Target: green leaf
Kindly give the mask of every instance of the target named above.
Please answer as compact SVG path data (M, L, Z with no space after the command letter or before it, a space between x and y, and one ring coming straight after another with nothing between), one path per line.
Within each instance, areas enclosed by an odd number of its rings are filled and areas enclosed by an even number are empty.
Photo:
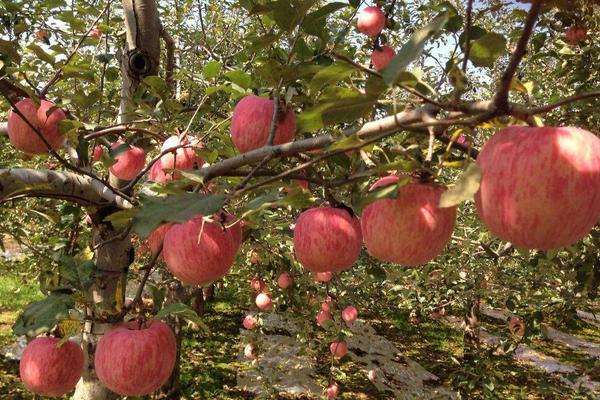
M497 59L506 51L506 40L504 36L496 33L488 33L480 38L472 42L469 58L474 65L480 67L492 67Z
M362 213L362 209L372 203L376 201L381 199L392 198L397 198L399 194L400 187L410 182L412 180L408 177L399 179L397 182L385 186L376 188L370 192L365 196L357 199L353 202L353 208L357 210L357 212Z
M352 74L356 70L355 67L347 63L334 63L322 69L315 74L309 85L310 92L314 93L325 87L323 86L334 84L344 79Z
M419 57L424 49L426 42L433 34L442 29L448 20L448 13L444 13L432 20L429 24L415 32L407 43L405 43L383 72L383 77L386 83L391 87L396 81L401 72L405 70L408 65Z
M0 54L8 56L8 59L18 64L21 60L21 57L19 53L19 46L18 42L14 41L9 41L0 39Z
M360 139L357 135L352 135L343 138L331 144L327 149L328 152L332 152L336 150L340 150L350 148L364 143L364 141Z
M207 79L212 79L218 76L222 68L222 63L221 63L217 61L211 61L205 65L202 71L203 76Z
M40 60L44 61L53 66L54 66L55 62L55 58L54 56L50 54L45 52L42 48L33 43L31 43L27 48L35 54Z
M190 307L181 303L177 303L168 305L157 313L155 317L157 319L164 319L171 316L178 317L191 322L201 328L206 332L210 332L209 327L205 324L194 310Z
M181 194L162 197L140 196L141 205L134 219L133 229L144 239L148 236L164 222L171 222L184 223L193 217L200 214L206 216L212 215L222 207L225 199L223 195L207 195L192 193L185 193Z
M169 97L169 87L166 81L162 78L158 76L148 76L143 79L144 84L148 85L149 92L153 95L162 99Z
M324 30L326 27L327 18L330 14L348 6L348 4L339 2L334 2L326 5L315 11L311 13L306 16L302 25L302 29L308 34L320 37L324 34Z
M247 73L238 69L226 72L224 75L232 82L245 89L249 89L252 85L252 80L251 76Z
M52 292L49 296L42 300L31 304L17 319L12 328L15 335L19 336L24 335L31 337L37 336L43 333L50 332L57 324L60 321L68 318L68 310L74 307L74 302L71 294L67 294L58 292Z
M467 200L472 199L479 189L481 178L481 171L479 167L476 163L471 163L453 187L451 187L441 195L439 206L442 208L453 207Z
M290 32L297 26L312 4L312 1L298 0L292 2L288 0L278 0L273 10L273 16L275 21L280 28L285 31Z

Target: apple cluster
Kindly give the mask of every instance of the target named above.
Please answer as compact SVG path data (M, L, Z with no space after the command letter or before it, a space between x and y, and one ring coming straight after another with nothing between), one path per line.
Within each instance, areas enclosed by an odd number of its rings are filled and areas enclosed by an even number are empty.
M378 6L370 6L363 9L357 18L357 27L360 32L370 37L375 37L376 42L371 57L371 63L376 70L384 70L396 54L394 48L386 45L380 46L378 42L378 37L386 25L386 17L383 11Z

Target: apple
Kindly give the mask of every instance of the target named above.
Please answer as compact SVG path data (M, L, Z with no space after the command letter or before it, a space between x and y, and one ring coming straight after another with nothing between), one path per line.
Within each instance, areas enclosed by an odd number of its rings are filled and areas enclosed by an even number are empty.
M249 257L249 261L254 264L257 264L261 262L261 258L256 249L253 249L250 253Z
M381 9L375 6L369 6L364 9L358 16L357 21L357 27L360 32L370 37L377 36L384 28L386 23L386 19L385 15Z
M395 57L396 53L392 47L388 46L382 46L373 50L371 57L371 63L376 70L382 70L387 67L391 60Z
M272 309L273 304L271 299L269 295L265 293L259 293L256 298L255 302L258 308L262 311L268 311Z
M150 169L149 174L149 179L151 182L164 183L169 181L172 180L172 174L169 174L164 171L160 163L161 162L155 162Z
M338 383L332 382L327 388L325 392L326 392L327 399L328 398L335 398L339 395L340 391L339 386L336 384Z
M243 98L236 106L233 113L231 124L231 134L233 143L240 152L244 153L259 148L267 144L270 132L274 106L273 100L263 97L252 95ZM296 126L295 117L293 110L280 110L280 114L277 118L277 127L273 142L275 145L289 142L294 139Z
M332 308L330 304L325 302L323 302L320 307L322 311L331 312Z
M89 32L88 36L95 39L100 39L102 36L102 30L100 29L101 28L95 27Z
M355 306L348 306L342 310L341 314L342 318L346 323L348 325L355 321L356 320L358 316L358 312Z
M48 31L44 30L38 30L34 32L34 34L36 39L42 41L48 39L49 35Z
M31 123L39 132L49 144L53 151L61 148L64 143L65 137L59 132L58 125L59 122L66 119L66 114L59 108L55 108L48 116L47 114L56 104L45 100L40 100L39 108L31 99L27 98L19 101L15 105L16 109L22 113L25 119ZM42 154L49 153L48 147L31 127L14 111L10 110L8 114L8 119L7 130L10 142L16 148L26 153L33 154Z
M439 208L440 197L445 189L436 185L412 182L400 187L398 197L394 198L379 199L365 207L362 214L361 223L364 241L369 254L382 261L411 266L425 264L439 255L449 241L453 230L456 217L456 208ZM378 180L370 190L396 183L401 177L392 175Z
M331 207L311 208L301 213L296 222L294 230L294 251L298 260L304 267L313 272L337 272L351 268L359 256L362 245L362 238L359 220L345 209Z
M163 243L167 231L175 224L171 223L166 223L161 225L150 234L146 241L147 245L150 250L152 255L155 255L158 251L160 247Z
M200 214L183 224L175 224L165 233L162 256L173 275L182 282L189 285L203 285L221 278L229 272L234 261L238 248L238 244L230 231L224 230L219 223L205 221Z
M317 325L322 327L325 320L333 320L332 315L329 311L321 310L317 313L316 317Z
M291 276L287 273L283 273L278 277L277 282L278 286L282 289L286 289L293 285L294 281L293 277Z
M122 180L129 181L135 178L142 170L145 164L145 151L139 147L133 146L129 146L129 149L115 156L116 163L110 167L110 171L113 175ZM120 141L111 145L111 149L115 149L126 144Z
M96 348L94 364L97 375L102 384L112 391L120 395L135 396L141 396L150 394L162 386L169 378L175 365L177 349L176 339L170 328L163 322L159 320L151 320L144 323L134 321L114 326L101 337Z
M576 26L571 27L566 33L567 38L570 44L570 45L574 46L581 42L584 42L587 38L587 30L583 27L578 25L574 25Z
M330 344L330 351L332 355L336 358L342 358L347 352L347 345L345 341L337 340Z
M475 196L475 204L480 218L493 234L519 248L546 250L568 246L584 238L597 222L600 215L600 139L590 132L575 127L551 127L535 128L512 126L500 130L485 143L477 160L481 173L481 185Z
M261 292L265 289L266 285L264 281L261 279L257 277L255 277L251 279L250 284L251 289L255 291L256 292Z
M102 146L98 145L94 147L92 151L92 161L97 162L101 160L104 153L104 149Z
M41 337L33 340L26 346L21 357L19 369L21 379L27 390L39 395L56 397L65 395L74 389L81 376L84 366L84 355L82 349L75 343L68 340L59 346L58 344L61 339L49 337Z
M249 359L253 360L257 358L255 354L254 355L255 345L251 343L250 343L246 345L244 349L244 356Z
M314 274L314 281L317 282L328 282L332 279L333 275L333 273L331 272L318 272Z
M257 326L258 322L255 316L251 315L246 315L246 316L243 321L243 327L248 330L254 330Z

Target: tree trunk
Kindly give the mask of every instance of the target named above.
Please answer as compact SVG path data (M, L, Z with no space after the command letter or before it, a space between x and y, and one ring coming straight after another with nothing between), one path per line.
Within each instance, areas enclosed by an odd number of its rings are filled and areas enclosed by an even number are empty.
M92 246L102 243L96 251L95 258L94 282L86 293L87 302L86 319L82 344L86 358L83 376L77 386L73 399L78 400L112 400L118 397L102 385L95 374L93 363L96 344L105 331L113 324L121 322L127 278L127 270L134 257L130 235L110 241L106 240L121 234L109 223L103 222L104 218L118 210L109 208L100 208L93 217ZM131 99L138 84L145 76L157 74L160 58L160 44L159 35L161 29L156 0L122 0L127 36L126 45L121 58L122 84L120 112L119 119L122 123L130 121L134 103ZM111 185L122 188L126 182L119 182L112 174L109 180Z

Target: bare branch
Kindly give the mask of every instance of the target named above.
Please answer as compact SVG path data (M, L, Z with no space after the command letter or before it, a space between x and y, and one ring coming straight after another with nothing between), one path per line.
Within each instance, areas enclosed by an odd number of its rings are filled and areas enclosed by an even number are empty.
M473 0L468 0L466 12L465 37L465 50L463 62L462 67L463 72L466 73L471 48L470 37L470 31L472 24L472 10Z
M494 100L495 105L502 110L506 110L508 107L508 96L511 83L518 67L526 53L529 40L531 36L540 11L543 0L532 0L531 8L528 14L524 28L515 50L511 57L508 65L502 76L500 84Z
M0 202L18 196L25 197L46 197L72 199L85 206L113 206L123 209L133 208L132 204L126 199L116 194L100 181L94 179L69 172L33 169L0 169Z

